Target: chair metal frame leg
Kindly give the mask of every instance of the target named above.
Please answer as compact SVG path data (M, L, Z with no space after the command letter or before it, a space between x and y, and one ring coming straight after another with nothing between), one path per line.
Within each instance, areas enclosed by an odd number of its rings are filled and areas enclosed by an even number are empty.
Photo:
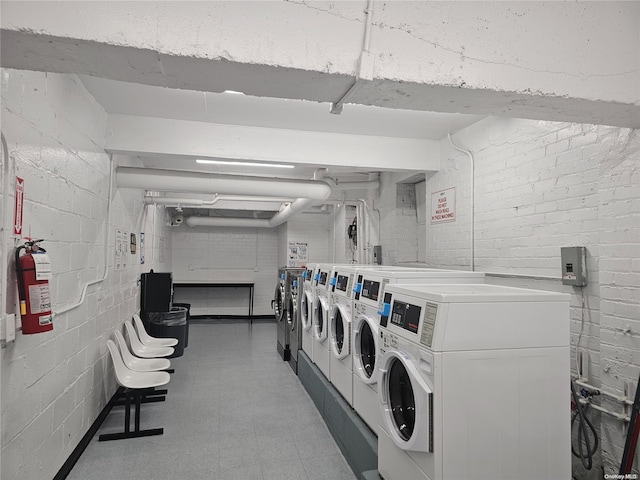
M125 407L125 423L123 432L105 434L99 435L99 441L105 441L159 435L163 435L163 428L159 428L140 430L140 412L142 401L143 391L137 390L125 390L125 399L124 403ZM130 428L132 400L134 401L133 406L135 406L134 424L134 428L133 432ZM161 401L159 400L150 400L153 401Z

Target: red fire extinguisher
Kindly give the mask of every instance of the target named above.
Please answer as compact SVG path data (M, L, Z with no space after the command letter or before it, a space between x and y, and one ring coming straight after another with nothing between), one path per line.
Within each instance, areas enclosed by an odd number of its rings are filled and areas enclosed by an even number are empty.
M25 244L16 249L15 256L22 327L22 334L32 334L45 332L53 329L49 280L51 276L51 267L49 258L44 249L40 248L37 244L43 240L26 241ZM20 257L20 250L25 249L25 254Z

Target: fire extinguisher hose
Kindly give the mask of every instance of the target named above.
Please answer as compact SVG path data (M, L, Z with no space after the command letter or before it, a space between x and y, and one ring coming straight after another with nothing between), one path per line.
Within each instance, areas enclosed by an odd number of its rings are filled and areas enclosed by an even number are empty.
M17 275L17 279L19 298L21 306L22 311L22 305L26 300L26 295L23 280L22 274L23 272L22 268L20 264L20 251L26 248L25 245L20 245L22 246L17 247L15 253L15 263Z

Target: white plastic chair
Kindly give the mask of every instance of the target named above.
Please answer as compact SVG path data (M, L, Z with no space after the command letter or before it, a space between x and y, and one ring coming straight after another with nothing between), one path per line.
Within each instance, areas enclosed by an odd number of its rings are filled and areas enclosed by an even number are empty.
M166 357L172 355L175 350L171 347L165 347L161 346L151 347L142 344L130 320L125 320L124 324L128 334L131 351L137 356L143 358L151 358Z
M153 337L148 334L140 317L138 314L133 314L132 317L139 336L140 340L143 345L150 346L161 346L172 347L178 344L178 339L174 338L167 338Z
M165 358L142 358L134 356L127 345L124 337L118 330L114 330L114 336L119 347L124 363L129 369L142 372L159 371L167 371L171 366L171 361Z
M112 340L107 340L107 347L113 362L115 373L117 383L124 389L125 403L125 423L123 432L105 434L99 435L99 441L114 440L163 434L163 428L140 430L140 411L143 395L158 386L166 385L170 379L170 375L165 372L140 372L129 369L125 364L120 351L116 345ZM133 400L136 410L134 420L135 424L133 432L131 429L130 422L131 401Z

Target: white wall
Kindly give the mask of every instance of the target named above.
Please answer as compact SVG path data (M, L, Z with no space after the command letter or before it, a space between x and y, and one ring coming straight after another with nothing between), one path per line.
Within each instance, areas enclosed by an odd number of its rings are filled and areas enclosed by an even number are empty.
M54 316L54 331L35 335L17 333L16 340L0 352L1 386L1 478L19 480L52 479L116 389L110 360L106 356L105 342L115 328L139 307L137 280L141 269L138 255L128 255L127 269L114 271L114 241L116 228L129 232L146 232L147 267L170 268L170 263L158 263L160 238L168 238L161 223L153 224L153 215L143 215L141 192L113 190L111 225L107 223L110 160L102 149L107 115L73 76L2 69L2 132L6 138L16 174L25 180L24 230L26 235L42 238L52 262L51 293L54 313L78 302L84 283L102 277L104 269L105 231L108 244L108 275L105 281L89 288L84 303L76 309ZM12 253L14 241L2 247L3 254ZM13 299L15 278L12 274L8 288ZM166 250L163 257L169 262L169 256ZM15 311L11 301L8 311ZM0 314L4 318L4 304Z
M634 392L640 366L640 323L640 194L640 135L639 131L598 126L492 118L488 118L453 136L454 142L472 151L475 158L475 270L504 275L522 275L523 278L487 277L493 283L572 293L571 324L571 341L574 348L582 328L581 347L589 352L589 381L610 391L622 393L624 382L630 382ZM426 261L430 266L467 269L470 264L470 163L467 156L452 149L446 140L442 142L442 169L426 179L426 204L428 213L431 207L431 193L456 186L456 222L433 225L427 220L427 242ZM583 290L561 284L560 246L587 246L589 283ZM602 461L606 473L617 472L624 441L621 423L605 415L599 428L602 444ZM620 404L601 398L602 404L621 412ZM581 298L583 292L586 301L583 311Z
M334 247L332 243L332 214L317 214L303 214L295 216L287 223L287 241L302 242L308 243L308 249L309 263L320 263L333 261L333 255Z
M417 262L422 255L418 253L419 236L418 227L417 206L415 194L416 189L413 183L405 183L409 180L406 174L384 172L380 178L380 188L379 195L373 200L373 208L379 215L379 225L374 221L371 228L379 228L379 240L382 247L382 264L387 265L394 265L404 262ZM419 228L425 228L423 223Z
M172 230L172 261L174 282L244 282L255 283L254 308L254 315L270 315L272 311L270 303L273 297L277 274L278 260L278 230L263 228L190 228L184 224ZM174 301L192 303L191 315L247 315L249 298L247 289L199 289L175 289Z

